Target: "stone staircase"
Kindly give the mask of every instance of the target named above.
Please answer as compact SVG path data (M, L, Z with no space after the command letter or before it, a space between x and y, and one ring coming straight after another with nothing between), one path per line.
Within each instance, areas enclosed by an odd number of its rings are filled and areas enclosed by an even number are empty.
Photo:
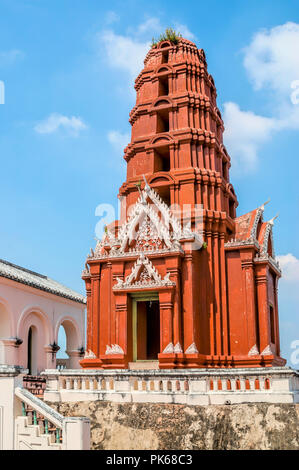
M62 443L55 443L55 438L53 433L44 433L40 425L30 424L30 419L26 416L17 416L15 423L16 435L15 450L62 450Z
M42 400L45 383L45 379L41 377L35 377L25 376L26 370L18 366L5 365L0 365L0 450L90 450L90 420L85 417L68 417L60 414Z

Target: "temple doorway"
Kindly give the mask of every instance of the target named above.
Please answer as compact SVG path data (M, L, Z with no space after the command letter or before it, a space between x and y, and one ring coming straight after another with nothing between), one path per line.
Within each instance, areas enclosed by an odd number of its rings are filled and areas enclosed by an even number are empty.
M158 296L155 295L150 298L146 298L134 299L133 304L133 361L157 361L160 350L160 310Z

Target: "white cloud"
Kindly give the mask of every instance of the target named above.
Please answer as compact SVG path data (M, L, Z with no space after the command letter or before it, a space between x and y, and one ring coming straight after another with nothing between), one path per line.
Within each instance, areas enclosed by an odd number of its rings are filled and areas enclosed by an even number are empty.
M21 51L17 49L12 49L14 50L6 51L1 51L0 54L0 66L8 66L13 64L17 59L21 59L24 57L24 53Z
M245 48L244 65L256 89L260 89L264 87L268 87L274 90L277 90L282 93L290 93L290 87L293 80L299 79L299 24L291 22L286 23L275 27L269 30L263 30L255 34L252 41L249 46Z
M271 97L272 110L277 120L279 120L281 129L299 129L299 107L297 102L299 82L299 24L288 22L284 24L274 27L269 30L263 30L255 34L252 41L244 51L244 65L248 75L253 84L255 89L264 89L272 92Z
M44 134L52 134L60 129L64 129L67 133L73 136L78 136L79 132L87 128L86 124L78 117L73 116L69 117L57 113L53 113L45 119L37 124L34 129L37 133Z
M125 147L127 146L130 141L130 134L128 133L123 133L114 130L109 132L107 137L108 137L109 142L112 144L116 151L120 153L124 151Z
M298 100L299 90L299 24L289 22L269 29L257 32L248 47L244 48L244 65L248 75L256 90L264 89L270 93L272 117L261 116L249 111L241 111L238 105L233 103L224 103L224 121L226 129L224 138L233 161L244 164L247 169L256 167L258 159L258 153L262 144L272 136L272 131L279 131L285 129L299 130L299 104Z
M163 31L163 27L161 23L159 18L153 17L149 18L145 21L146 22L140 24L137 29L137 33L139 34L143 34L149 32L154 33L156 32L160 33Z
M106 57L110 66L124 70L128 72L131 78L136 78L144 66L144 59L151 46L151 41L153 36L160 35L165 29L159 18L155 17L150 17L134 29L130 28L125 36L116 33L111 29L103 31L97 34L97 40L99 45L103 44ZM189 39L195 38L186 25L174 23L175 28L180 31L183 36Z
M279 123L274 119L260 116L250 111L242 111L236 103L228 102L224 104L224 118L225 127L224 140L234 160L235 168L237 167L248 170L253 170L257 164L259 146L269 139L273 130L279 127Z
M104 44L106 55L110 66L122 69L128 72L132 78L136 78L143 67L144 58L150 47L150 42L144 42L125 36L115 34L113 30L108 30L98 34L98 40Z
M178 23L175 23L174 25L177 32L181 33L182 36L187 39L192 41L196 39L196 37L189 29L186 25Z
M282 270L282 281L298 283L299 281L299 259L294 256L294 255L290 253L285 255L280 255L276 257L278 259L280 266Z

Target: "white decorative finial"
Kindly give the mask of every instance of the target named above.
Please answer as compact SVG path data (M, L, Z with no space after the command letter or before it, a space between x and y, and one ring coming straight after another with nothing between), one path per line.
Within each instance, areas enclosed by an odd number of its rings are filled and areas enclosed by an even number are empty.
M265 205L267 205L270 201L270 199L269 199L264 203L260 206L260 208L263 212L264 210Z
M269 224L274 225L274 221L277 217L278 219L279 212L277 215L272 218L272 219L268 221Z
M143 173L143 178L145 182L145 187L146 191L150 190L151 189L146 179L144 174Z
M134 185L137 187L140 197L140 200L141 204L146 205L146 200L142 191L141 190L141 181L140 181Z

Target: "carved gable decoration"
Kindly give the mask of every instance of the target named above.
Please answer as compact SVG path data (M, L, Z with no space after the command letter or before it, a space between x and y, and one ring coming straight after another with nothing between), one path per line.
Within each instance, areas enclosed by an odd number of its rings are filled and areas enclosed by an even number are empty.
M176 250L181 249L179 239L188 238L196 239L200 248L202 244L202 237L197 233L192 231L190 227L186 226L182 228L180 223L172 214L169 208L160 197L148 184L145 179L145 187L143 191L139 190L140 196L134 207L131 215L126 223L120 229L118 238L121 242L120 251L126 251L133 241L136 241L135 247L138 250L144 251L149 249L161 249Z
M137 254L144 252L149 252L182 251L180 240L187 239L193 240L196 244L196 249L201 249L203 242L202 236L197 232L192 230L190 224L182 227L181 223L171 212L169 208L155 191L148 184L145 178L145 188L141 191L139 187L140 195L128 219L119 229L117 237L112 231L107 230L103 240L98 242L94 254L92 251L89 258L93 258L125 256L133 252Z
M152 264L150 260L142 254L141 254L135 263L130 274L128 275L124 281L117 277L117 284L113 286L113 290L126 289L133 289L157 287L170 286L175 286L175 283L169 279L170 273L166 274L163 279Z
M162 249L167 247L159 232L159 230L148 215L144 213L143 220L140 220L139 227L136 234L135 245L136 249L142 251L150 249L158 249L156 250Z

